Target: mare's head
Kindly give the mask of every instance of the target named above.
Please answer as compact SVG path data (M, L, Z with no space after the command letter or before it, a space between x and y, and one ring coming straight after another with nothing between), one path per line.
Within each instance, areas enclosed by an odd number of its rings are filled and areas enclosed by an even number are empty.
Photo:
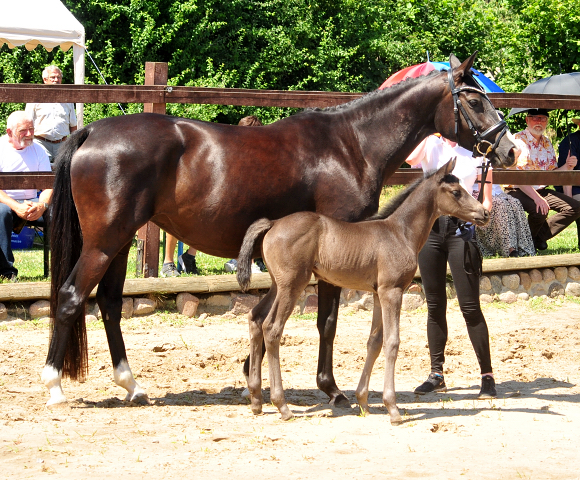
M474 223L479 226L485 225L489 221L490 215L488 211L460 185L459 180L456 176L451 173L455 167L456 161L456 156L443 166L434 174L424 182L433 182L433 186L436 190L434 201L440 215L448 215L453 216L465 221Z
M457 141L461 146L469 150L473 150L477 156L487 155L493 166L503 168L511 166L515 163L514 150L515 146L505 133L508 131L505 122L499 116L496 110L483 90L472 77L471 70L477 52L462 63L452 54L450 58L451 70L440 75L447 85L444 101L440 102L435 117L435 127L444 137Z

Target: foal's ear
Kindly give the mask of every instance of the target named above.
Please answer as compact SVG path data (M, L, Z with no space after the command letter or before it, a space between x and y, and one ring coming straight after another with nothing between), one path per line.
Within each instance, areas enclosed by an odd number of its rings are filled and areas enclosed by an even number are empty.
M453 174L452 173L456 165L457 157L454 157L442 167L443 173L443 175Z
M454 79L456 83L460 81L463 77L465 75L469 73L472 67L477 54L476 50L471 56L462 63L460 61L455 55L451 54L450 57L450 65L453 69Z

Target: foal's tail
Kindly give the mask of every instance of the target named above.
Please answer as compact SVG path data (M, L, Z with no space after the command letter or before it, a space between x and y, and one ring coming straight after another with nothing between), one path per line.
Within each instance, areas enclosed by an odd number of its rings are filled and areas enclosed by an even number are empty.
M88 136L90 131L90 127L78 131L69 136L60 149L56 161L55 180L51 204L51 215L50 219L51 229L50 243L51 247L51 299L50 304L51 330L51 341L68 342L62 371L63 377L69 377L74 380L81 380L85 378L88 372L87 338L86 334L84 305L74 322L68 339L59 339L53 338L54 324L56 316L59 291L72 271L80 255L83 243L79 219L72 195L70 170L72 157Z
M256 242L261 237L272 228L274 222L265 218L256 221L249 227L245 235L238 258L237 273L237 280L242 290L245 291L249 288L251 276L251 267L252 257Z

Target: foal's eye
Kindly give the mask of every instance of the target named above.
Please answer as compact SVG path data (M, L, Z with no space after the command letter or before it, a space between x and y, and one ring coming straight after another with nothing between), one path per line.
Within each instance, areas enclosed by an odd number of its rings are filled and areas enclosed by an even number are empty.
M458 190L453 190L452 193L456 198L459 198L461 196L461 192Z

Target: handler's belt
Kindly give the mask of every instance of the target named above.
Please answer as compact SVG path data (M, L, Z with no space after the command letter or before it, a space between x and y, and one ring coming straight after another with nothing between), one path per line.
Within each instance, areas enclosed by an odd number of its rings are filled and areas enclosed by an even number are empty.
M51 140L44 137L35 135L34 138L44 141L54 144L57 144L62 142L66 140L67 137L64 137L58 140Z

